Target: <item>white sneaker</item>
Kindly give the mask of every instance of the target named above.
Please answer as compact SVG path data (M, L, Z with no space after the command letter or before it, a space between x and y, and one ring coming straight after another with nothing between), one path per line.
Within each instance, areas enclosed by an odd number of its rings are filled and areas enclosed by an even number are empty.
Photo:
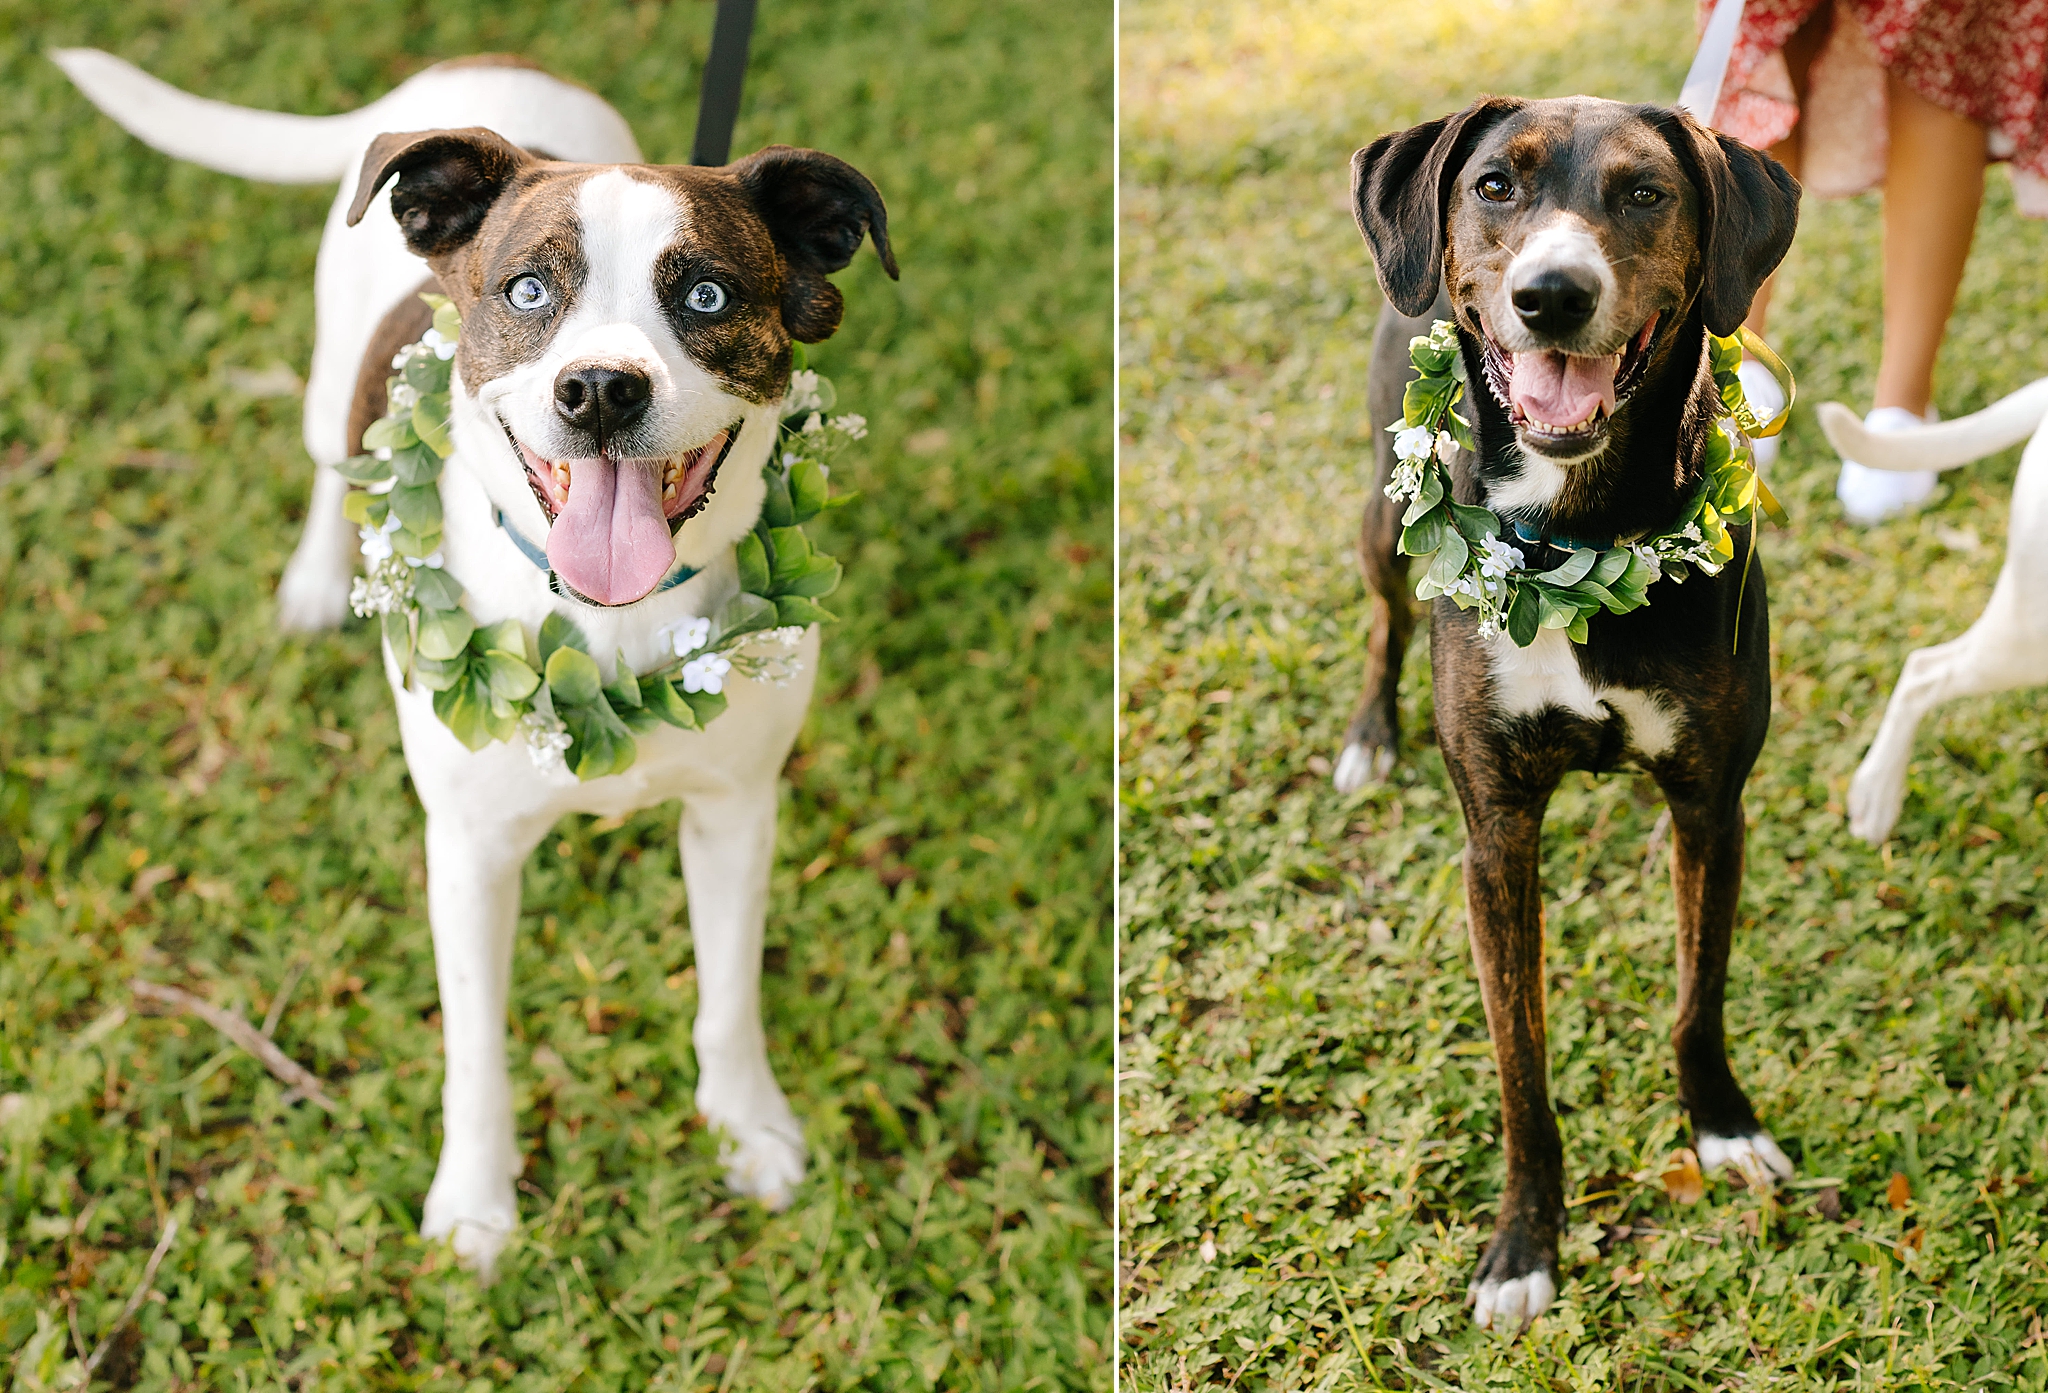
M1738 366L1738 377L1751 410L1761 424L1766 424L1784 408L1785 402L1783 391L1775 378L1760 361L1745 357ZM1755 439L1752 443L1754 463L1765 470L1776 463L1782 436Z
M1844 458L1835 492L1847 516L1856 523L1870 525L1897 515L1925 501L1934 491L1939 480L1937 471L1895 472L1875 469ZM1865 417L1865 427L1872 432L1889 433L1939 421L1939 414L1931 405L1923 419L1900 407L1875 408Z

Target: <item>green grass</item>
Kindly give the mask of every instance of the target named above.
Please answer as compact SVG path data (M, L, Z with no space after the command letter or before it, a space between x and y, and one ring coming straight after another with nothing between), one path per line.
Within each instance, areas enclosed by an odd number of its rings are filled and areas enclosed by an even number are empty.
M784 1215L730 1198L692 1104L694 980L671 804L612 825L567 820L528 866L511 1024L525 1222L488 1290L414 1234L439 1141L439 1043L417 811L369 630L280 638L270 598L309 492L296 400L238 393L239 370L305 366L312 340L312 261L331 190L257 186L167 160L100 117L39 54L54 44L103 45L192 91L262 107L319 113L355 107L434 59L514 50L595 88L622 109L652 159L687 159L711 6L177 3L0 4L0 699L0 1094L0 1340L22 1389L41 1389L64 1358L69 1302L90 1347L133 1289L166 1210L185 1224L112 1382L141 1389L1103 1388L1108 1382L1110 195L1108 15L1010 3L764 4L735 150L786 140L845 156L885 191L905 278L893 285L865 251L845 275L846 325L815 357L874 430L841 477L864 494L818 540L848 562L814 712L789 770L763 994L772 1057L809 1134L813 1172ZM337 1117L281 1103L281 1086L202 1023L138 1011L124 983L145 974L261 1020L302 964L275 1038L344 1101Z
M1956 701L1922 728L1903 821L1881 852L1848 837L1840 803L1908 649L1955 636L1981 610L2002 555L2013 453L1954 473L1926 514L1865 531L1845 526L1832 496L1835 461L1805 408L1775 474L1794 525L1765 535L1776 643L1774 728L1749 788L1749 866L1728 1000L1735 1070L1806 1178L1837 1190L1839 1220L1820 1213L1820 1188L1793 1188L1769 1202L1714 1179L1700 1204L1677 1205L1655 1178L1688 1137L1671 1073L1673 904L1661 860L1644 862L1659 804L1647 778L1571 776L1554 802L1545 856L1552 1068L1573 1205L1557 1306L1516 1345L1470 1327L1461 1302L1501 1184L1496 1083L1463 928L1460 812L1431 739L1426 643L1415 642L1404 687L1405 762L1388 787L1340 799L1326 777L1363 672L1366 605L1351 546L1371 467L1364 370L1379 297L1347 206L1347 156L1373 135L1458 107L1483 90L1669 100L1691 55L1691 0L1608 7L1546 0L1142 4L1124 10L1122 447L1121 1344L1126 1388L1876 1389L2047 1386L2048 1044L2044 1044L2048 692ZM1799 372L1804 400L1867 404L1879 344L1878 201L1808 204L1771 335ZM1950 415L1974 409L2042 372L2048 318L2048 226L2020 221L1997 173L1936 390ZM1895 1172L1911 1190L1903 1210L1886 1198Z

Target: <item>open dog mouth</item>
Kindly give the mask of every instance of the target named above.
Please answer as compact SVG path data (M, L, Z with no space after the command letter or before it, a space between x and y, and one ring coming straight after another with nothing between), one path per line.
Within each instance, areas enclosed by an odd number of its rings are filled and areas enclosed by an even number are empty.
M505 426L506 435L525 465L527 482L551 524L546 547L549 564L562 581L596 604L611 606L631 604L651 593L675 564L673 534L708 503L719 468L740 435L737 421L698 446L663 457L613 457L548 460L522 442Z
M1529 350L1510 353L1496 342L1490 332L1483 332L1483 361L1488 385L1526 442L1568 448L1593 442L1641 382L1661 313L1655 313L1619 352L1596 357L1571 355L1557 350Z

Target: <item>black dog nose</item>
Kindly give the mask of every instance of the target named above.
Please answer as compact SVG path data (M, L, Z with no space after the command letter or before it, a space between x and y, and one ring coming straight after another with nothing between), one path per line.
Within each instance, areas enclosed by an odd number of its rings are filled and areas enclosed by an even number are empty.
M598 367L566 368L554 382L555 409L567 423L602 441L614 437L632 425L644 412L651 398L652 386L649 377L640 371Z
M1526 327L1539 334L1561 337L1575 333L1591 319L1599 304L1600 283L1591 272L1582 268L1554 266L1541 269L1511 291L1511 300L1515 311Z

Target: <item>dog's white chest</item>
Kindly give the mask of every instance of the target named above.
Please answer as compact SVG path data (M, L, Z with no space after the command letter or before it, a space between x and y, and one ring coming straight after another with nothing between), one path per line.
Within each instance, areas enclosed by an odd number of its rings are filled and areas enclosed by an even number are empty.
M1576 649L1561 629L1544 629L1527 648L1520 648L1504 634L1490 640L1488 656L1492 680L1492 704L1501 714L1511 716L1533 715L1557 707L1597 723L1618 715L1626 726L1629 748L1651 759L1667 752L1676 743L1681 715L1659 696L1636 688L1591 686L1581 669Z

